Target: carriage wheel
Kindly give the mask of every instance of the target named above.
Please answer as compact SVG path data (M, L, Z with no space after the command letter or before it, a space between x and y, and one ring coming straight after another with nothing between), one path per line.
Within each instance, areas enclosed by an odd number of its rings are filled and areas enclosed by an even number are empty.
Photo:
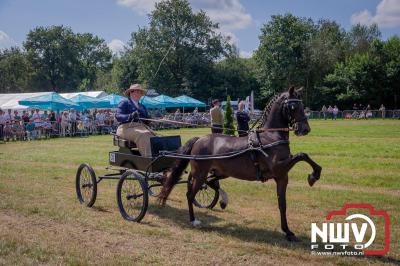
M118 183L117 188L117 201L120 213L125 220L131 221L140 222L144 216L147 210L148 204L148 193L147 184L143 177L134 171L127 170L121 177Z
M97 192L97 182L95 173L93 169L89 164L83 163L79 167L77 171L76 178L76 191L78 199L81 204L85 204L88 207L92 207L96 200Z
M207 208L211 209L217 204L219 197L219 192L218 190L213 188L206 183L205 182L197 193L193 202L194 205L199 208ZM192 186L192 179L191 175L189 175L188 182L188 186Z

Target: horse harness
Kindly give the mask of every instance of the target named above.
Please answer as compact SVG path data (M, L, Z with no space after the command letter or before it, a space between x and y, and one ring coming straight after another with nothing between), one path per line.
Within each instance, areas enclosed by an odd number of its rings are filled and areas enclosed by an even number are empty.
M261 153L264 157L269 157L265 150L272 147L284 144L289 144L289 140L281 140L273 142L269 144L263 145L262 144L260 136L260 131L258 130L254 130L256 131L250 131L248 135L248 146L247 150L249 150L250 159L252 160L254 165L256 169L256 179L259 181L264 182L268 179L262 177L259 160L258 162L257 158L257 153Z

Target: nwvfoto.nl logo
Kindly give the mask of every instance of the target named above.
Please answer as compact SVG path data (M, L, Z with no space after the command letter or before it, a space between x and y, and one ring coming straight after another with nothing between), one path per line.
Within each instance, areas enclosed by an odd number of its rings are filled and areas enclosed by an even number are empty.
M384 255L389 251L390 235L390 225L389 216L386 211L376 211L372 205L368 204L345 204L341 210L329 212L326 218L327 222L319 223L311 223L311 252L315 255ZM383 248L376 248L374 244L377 240L377 235L384 236ZM375 222L379 219L384 219L384 225L378 227ZM352 209L351 214L348 214L350 208ZM332 221L335 216L335 222ZM365 214L366 210L369 213Z

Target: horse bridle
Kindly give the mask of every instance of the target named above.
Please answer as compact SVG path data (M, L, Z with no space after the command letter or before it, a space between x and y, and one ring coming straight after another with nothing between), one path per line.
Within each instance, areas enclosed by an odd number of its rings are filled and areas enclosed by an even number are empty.
M302 103L302 100L298 99L291 99L285 98L283 102L282 108L282 112L287 115L287 117L289 122L289 126L291 127L295 126L299 123L304 121L307 120L307 117L305 117L299 120L296 120L291 114L291 110L295 110L295 109L299 103Z

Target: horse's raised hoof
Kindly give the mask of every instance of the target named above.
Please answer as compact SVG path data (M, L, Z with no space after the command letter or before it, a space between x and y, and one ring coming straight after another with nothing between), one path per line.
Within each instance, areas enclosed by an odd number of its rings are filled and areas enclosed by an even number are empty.
M199 220L195 220L190 222L193 227L198 227L202 224L201 223Z
M300 238L299 240L294 234L290 235L286 235L286 239L290 242L300 242Z
M314 174L310 174L309 176L308 174L308 182L311 188L314 184L318 179L314 177Z
M219 202L220 204L221 209L225 210L224 209L228 206L227 205L225 202L221 201Z

